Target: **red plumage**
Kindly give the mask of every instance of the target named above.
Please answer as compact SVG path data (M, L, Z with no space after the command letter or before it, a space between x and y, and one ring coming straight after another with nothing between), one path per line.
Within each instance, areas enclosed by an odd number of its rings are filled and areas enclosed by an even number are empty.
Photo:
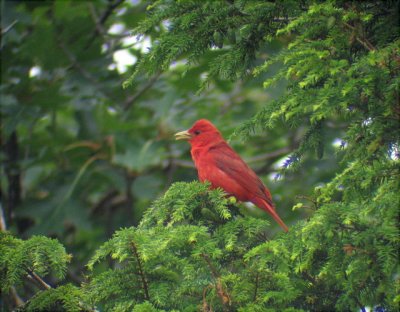
M288 228L278 215L276 211L269 191L255 173L226 142L216 127L209 120L201 119L196 122L189 130L180 132L176 134L176 139L187 139L191 145L191 152L192 158L198 171L199 181L210 181L212 188L221 188L227 193L237 198L238 200L251 202L271 215L278 224L287 232Z

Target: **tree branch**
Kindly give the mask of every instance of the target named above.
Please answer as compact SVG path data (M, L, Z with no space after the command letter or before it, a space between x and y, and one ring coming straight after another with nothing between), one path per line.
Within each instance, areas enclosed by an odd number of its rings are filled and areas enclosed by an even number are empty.
M106 10L103 13L100 18L99 22L100 24L104 24L109 17L112 13L114 9L115 9L121 4L125 1L123 0L117 0L114 2L110 1L108 6Z
M33 271L32 270L28 270L28 279L32 280L32 281L44 290L48 290L54 288L51 286L47 283L38 275ZM82 311L88 311L93 312L98 310L84 308L84 303L80 301L79 300L79 305L82 309ZM25 304L26 304L30 301L28 300Z
M150 298L148 288L148 282L144 272L138 251L136 246L134 242L132 242L131 245L133 253L136 259L138 268L138 272L141 278L142 283L142 287L144 291L144 296L146 300L150 300Z
M208 291L211 287L212 289L212 285L209 285L203 289L203 301L202 310L200 311L205 312L210 312L214 311L212 309L211 303L209 306L206 299L207 290Z
M94 204L94 205L91 209L90 213L94 215L98 213L103 213L104 208L110 206L115 197L117 197L119 194L118 190L114 189L112 189L105 193L104 195L98 202Z
M92 36L91 37L88 42L87 47L91 45L97 34L104 35L106 34L103 27L106 21L111 15L114 10L115 9L121 4L125 1L123 0L118 0L114 2L110 1L109 2L108 6L103 13L99 19L94 9L93 5L90 2L89 7L89 8L93 17L96 26Z
M159 72L156 74L139 89L136 93L126 98L125 102L124 103L123 108L125 111L129 109L139 97L143 94L154 85L155 82L157 81L161 74L161 72Z
M247 163L254 163L269 160L286 155L287 154L292 151L291 150L290 147L287 146L271 152L258 155L252 157L248 159Z
M45 290L53 288L49 285L49 284L45 282L42 278L33 271L32 270L28 270L28 278L32 280L42 288Z
M258 293L259 281L259 272L256 273L255 286L253 298L253 302L255 302L257 298Z
M14 20L12 23L3 29L1 31L1 36L5 35L5 34L13 28L19 21L20 20Z
M203 253L202 252L201 257L204 259L208 266L211 272L212 277L216 280L215 289L216 287L217 294L221 301L224 306L229 305L230 305L231 301L229 294L227 293L223 287L221 280L220 275L212 263L208 255Z
M25 301L21 298L16 289L15 286L11 286L10 291L13 302L17 308L18 307L24 305ZM7 225L1 201L0 202L0 232L5 232L7 229Z
M89 40L87 47L91 45L97 34L99 34L104 37L104 35L106 32L104 29L103 24L100 23L99 18L96 11L94 6L93 3L89 2L88 5L89 10L93 20L95 24L95 29L92 36ZM106 43L108 47L108 42L106 42Z
M57 37L57 42L59 46L70 61L71 62L71 66L78 70L82 75L84 77L99 89L103 94L103 89L89 72L85 70L82 66L77 60L75 56L69 50L65 45L63 41L58 38Z
M95 86L97 90L106 96L106 97L115 102L117 102L117 100L112 97L108 92L106 92L103 86L99 84L99 83L77 60L77 59L73 53L68 49L64 43L60 38L56 38L58 45L64 53L66 57L70 60L71 64L71 66L77 70L81 75Z
M368 39L364 36L363 38L359 37L356 33L357 31L356 27L353 26L346 22L343 22L344 25L348 28L352 30L355 34L355 39L368 50L371 51L375 51L376 49Z

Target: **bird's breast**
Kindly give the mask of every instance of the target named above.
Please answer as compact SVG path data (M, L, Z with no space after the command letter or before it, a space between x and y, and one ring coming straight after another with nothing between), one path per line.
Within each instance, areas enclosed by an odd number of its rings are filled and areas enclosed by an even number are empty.
M214 166L212 157L208 154L208 149L202 148L192 148L191 151L191 155L195 165L198 172L199 179L202 183L206 180L213 182L209 180L210 174L213 170Z
M191 155L197 169L201 168L202 167L207 163L208 149L202 148L198 148L192 147L191 151Z

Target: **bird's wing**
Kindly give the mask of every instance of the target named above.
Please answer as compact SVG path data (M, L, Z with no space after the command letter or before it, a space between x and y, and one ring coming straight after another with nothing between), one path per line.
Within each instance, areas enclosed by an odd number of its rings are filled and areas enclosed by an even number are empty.
M249 197L258 197L263 199L274 208L272 201L271 195L269 191L255 173L226 142L221 142L209 149L208 154L212 159L217 168L223 172L228 178L232 180L242 188L243 188L243 192L246 192L248 201L253 199Z

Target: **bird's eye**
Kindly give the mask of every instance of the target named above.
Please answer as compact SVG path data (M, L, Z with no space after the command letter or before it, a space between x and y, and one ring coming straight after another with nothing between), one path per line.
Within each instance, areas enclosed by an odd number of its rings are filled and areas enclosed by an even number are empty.
M202 132L198 130L194 131L195 136L196 135L198 135Z

